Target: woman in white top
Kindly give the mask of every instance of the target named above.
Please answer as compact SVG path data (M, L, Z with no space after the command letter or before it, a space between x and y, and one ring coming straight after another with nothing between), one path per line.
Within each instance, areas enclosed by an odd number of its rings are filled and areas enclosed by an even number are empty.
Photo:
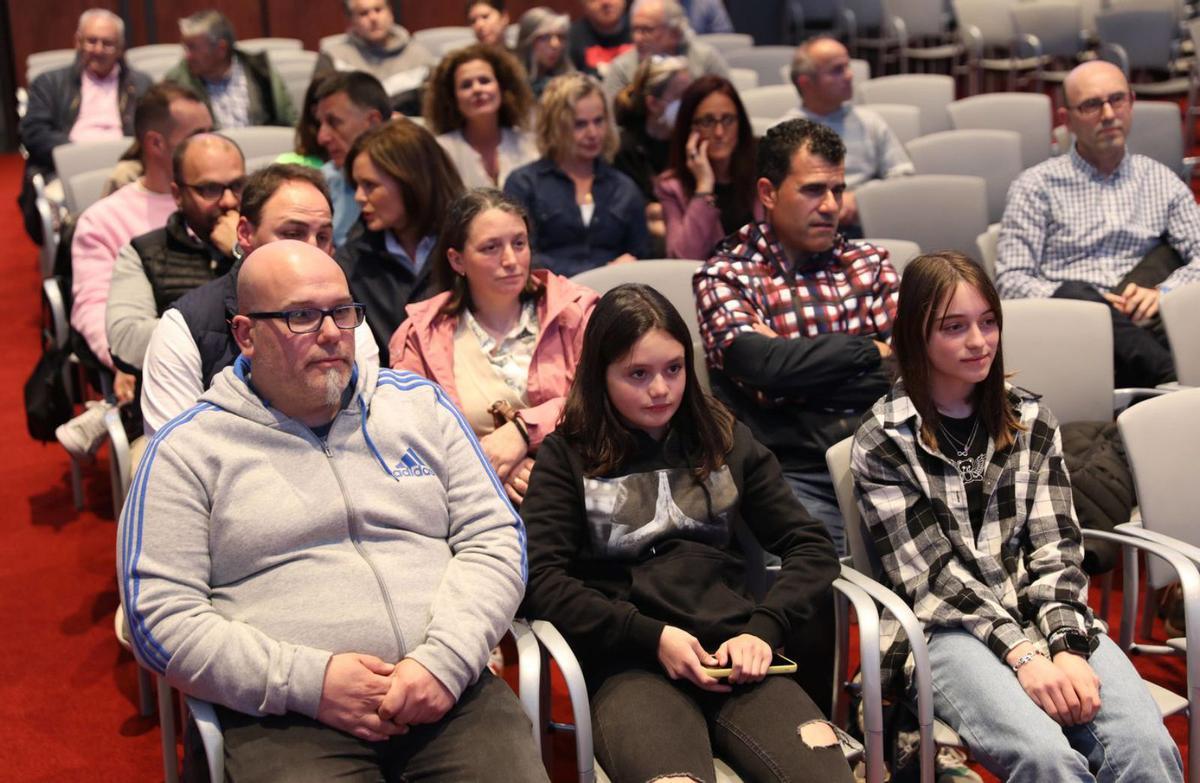
M538 158L538 150L532 135L524 130L533 110L533 99L524 71L514 57L496 47L477 44L449 53L439 64L428 83L425 95L424 116L427 124L456 166L466 187L501 187L512 170Z

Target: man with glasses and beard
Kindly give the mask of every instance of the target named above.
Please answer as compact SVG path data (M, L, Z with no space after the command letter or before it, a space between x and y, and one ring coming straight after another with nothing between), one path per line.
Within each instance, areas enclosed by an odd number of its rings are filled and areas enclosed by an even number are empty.
M166 226L134 238L119 251L113 272L106 312L106 327L110 351L117 366L129 373L140 373L146 348L160 316L181 295L228 272L235 260L240 201L245 182L244 155L233 141L218 134L206 134L187 138L174 152L171 192L179 209L168 218Z
M1187 185L1171 170L1145 156L1129 153L1126 146L1133 116L1133 96L1123 73L1110 63L1095 61L1075 67L1064 83L1064 102L1058 110L1058 122L1065 122L1074 140L1069 152L1026 170L1011 186L1000 232L996 270L996 284L1003 298L1069 298L1107 303L1112 313L1116 386L1153 386L1176 379L1169 347L1157 316L1161 295L1174 288L1200 280L1200 209Z

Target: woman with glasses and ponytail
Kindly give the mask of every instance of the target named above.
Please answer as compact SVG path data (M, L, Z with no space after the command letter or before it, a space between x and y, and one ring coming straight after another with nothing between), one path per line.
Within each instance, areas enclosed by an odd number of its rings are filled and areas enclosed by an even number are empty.
M666 229L666 253L669 258L708 259L719 240L762 215L757 215L755 141L750 121L734 86L722 77L707 75L696 80L684 91L670 142L670 168L655 183L656 198L662 205Z

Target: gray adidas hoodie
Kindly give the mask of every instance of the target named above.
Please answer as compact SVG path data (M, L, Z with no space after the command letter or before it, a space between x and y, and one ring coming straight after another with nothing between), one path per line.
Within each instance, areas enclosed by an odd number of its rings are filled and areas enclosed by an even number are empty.
M325 441L263 402L246 381L250 364L243 358L218 376L199 404L157 431L138 468L122 515L118 538L119 581L136 657L180 690L248 714L317 713L327 661L334 652L370 653L392 663L409 656L423 665L458 698L484 668L490 651L508 627L522 597L526 573L524 529L465 420L434 383L413 374L387 370L356 373L353 399L337 416Z

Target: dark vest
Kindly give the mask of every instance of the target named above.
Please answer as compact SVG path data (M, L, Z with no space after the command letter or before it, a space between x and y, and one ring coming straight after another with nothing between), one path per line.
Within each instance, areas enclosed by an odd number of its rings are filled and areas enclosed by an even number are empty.
M208 389L214 376L226 367L231 365L240 353L227 322L237 313L237 275L241 265L240 260L225 274L189 292L174 303L183 317L198 349L201 359L202 388Z
M191 290L199 287L228 272L234 261L230 258L221 257L212 247L188 234L182 212L175 212L169 217L165 227L134 238L131 243L141 259L145 273L151 285L155 299L156 309L159 316L176 300Z

